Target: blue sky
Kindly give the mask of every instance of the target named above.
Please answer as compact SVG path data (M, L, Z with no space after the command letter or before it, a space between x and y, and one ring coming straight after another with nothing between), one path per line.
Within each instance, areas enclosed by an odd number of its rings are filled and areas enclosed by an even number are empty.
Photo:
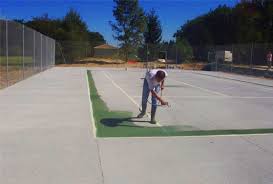
M114 20L112 13L114 4L112 0L41 0L0 0L0 16L10 19L24 19L28 20L33 17L48 13L50 17L63 17L69 8L74 8L79 11L83 19L87 24L90 30L100 32L110 44L117 45L117 43L112 36L112 31L109 22ZM163 39L168 40L173 39L173 35L176 31L182 25L188 20L205 13L212 9L216 8L220 4L225 4L229 6L234 6L238 0L140 0L140 5L147 11L151 9L155 9L160 18L163 29Z

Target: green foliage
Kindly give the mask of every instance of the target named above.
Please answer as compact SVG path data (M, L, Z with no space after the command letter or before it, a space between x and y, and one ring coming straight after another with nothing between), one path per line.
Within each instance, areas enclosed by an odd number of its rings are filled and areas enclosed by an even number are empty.
M59 41L77 41L77 42L81 41L85 42L89 41L92 45L99 45L105 43L104 37L99 33L97 32L90 32L88 29L86 24L82 19L79 13L73 9L70 9L64 17L65 18L59 19L52 19L46 14L39 17L34 17L33 20L26 22L25 24L30 27L38 31ZM17 21L23 22L23 20L19 20Z
M114 0L115 6L113 12L113 16L115 17L116 21L114 22L110 22L112 29L114 32L114 38L119 41L122 50L125 56L126 63L128 60L130 53L135 52L136 52L136 48L142 43L143 39L143 34L145 27L145 15L143 10L139 5L139 4L138 0Z
M176 32L174 36L179 39L185 39L192 45L199 45L218 44L222 44L232 42L231 35L232 37L231 23L230 19L231 13L232 12L231 8L224 6L219 6L218 8L213 11L212 11L205 15L200 16L190 21L189 21L185 24Z
M53 38L57 40L61 40L66 38L65 31L62 27L62 20L60 19L53 19L49 18L48 14L45 14L39 17L35 17L31 20L25 23L27 26L32 28L37 31L42 33L43 34ZM61 33L63 34L60 34Z
M27 65L29 65L33 63L33 58L29 56L26 56L23 58L22 56L9 56L8 60L9 60L8 62L9 66L15 66L17 65L22 66L23 60L24 59L24 64ZM0 65L2 66L6 66L7 65L6 61L6 57L4 56L0 56L0 63L1 61Z
M63 27L66 32L67 36L68 36L69 40L74 41L87 41L88 39L88 31L86 23L83 21L79 14L79 13L72 9L70 9L68 13L65 16L62 22Z
M148 44L159 44L161 42L162 38L162 29L160 21L158 16L156 15L155 10L151 10L151 11L147 13L146 18L147 25L146 26L146 32L145 30L144 35L145 43Z
M238 43L263 42L273 42L273 0L249 0L247 1L242 1L232 8L224 5L219 7L214 10L209 12L206 14L189 21L185 24L175 33L174 37L187 40L190 44L195 46L202 45L209 45L214 44L214 45Z
M186 62L192 59L193 57L193 50L191 46L190 45L187 40L183 39L178 39L177 41L176 39L177 55L178 63L182 63L182 61L186 61Z
M100 33L96 32L90 32L88 29L86 23L82 19L79 13L75 9L70 9L64 17L60 19L52 19L46 14L39 17L34 17L31 21L25 22L22 20L16 20L19 22L24 22L27 26L32 28L48 36L53 38L58 41L56 48L56 63L63 63L63 56L65 59L66 63L71 63L78 59L84 58L85 57L92 56L93 52L93 47L105 43L104 37Z
M88 32L88 39L90 43L94 46L100 45L105 43L106 42L103 36L98 32Z
M154 61L158 59L161 45L162 35L162 29L160 21L158 16L156 15L155 10L152 10L146 14L146 28L144 34L144 38L145 44L138 48L138 56L142 61L146 61L148 58L148 61Z

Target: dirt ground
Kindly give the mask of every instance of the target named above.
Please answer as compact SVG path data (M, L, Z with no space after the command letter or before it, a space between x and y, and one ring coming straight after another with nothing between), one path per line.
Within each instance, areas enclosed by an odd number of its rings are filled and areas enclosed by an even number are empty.
M144 63L139 62L133 63L109 63L91 62L85 62L87 63L83 63L65 64L61 64L56 66L59 67L95 67L120 68L126 68L124 67L131 68L146 68L146 64ZM160 68L174 68L188 70L201 70L205 65L205 63L201 63L185 64L177 64L179 65L173 64L154 63L153 64L149 64L149 67Z
M0 89L2 89L8 86L10 86L16 83L33 75L37 73L38 73L38 68L35 72L33 69L25 69L24 74L23 71L21 69L9 67L9 71L7 76L7 73L6 68L3 67L0 71Z

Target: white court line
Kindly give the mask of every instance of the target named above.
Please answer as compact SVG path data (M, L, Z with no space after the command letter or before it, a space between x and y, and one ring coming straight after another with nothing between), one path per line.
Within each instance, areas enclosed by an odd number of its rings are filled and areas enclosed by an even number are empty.
M128 93L123 90L118 84L114 82L108 74L104 71L103 70L104 75L111 81L113 85L117 88L130 99L130 101L134 103L139 109L140 107L136 101L130 96L129 97Z
M90 93L90 89L88 77L88 74L85 70L86 74L86 78L88 91L88 96L90 109L91 113L90 112L91 118L93 129L93 133L94 139L97 149L98 158L99 164L99 168L101 173L102 183L104 183L104 173L102 167L102 163L101 159L102 160L100 155L101 155L100 151L100 147L98 142L96 134L97 130L96 125L95 127L95 122L93 114L93 111L94 113Z
M90 113L92 124L93 130L93 134L96 139L96 135L97 129L95 125L95 122L93 114L94 111L93 110L92 102L90 98L91 98L90 93L90 89L88 77L88 73L86 73L86 77L87 85L88 92L89 106L91 114Z
M225 96L227 97L230 96L219 92L207 89L194 85L186 83L182 81L180 81L173 79L168 78L168 80L171 80L182 83L183 84L191 87L194 88L207 92L215 94L222 96Z
M242 97L244 96L163 96L166 98L183 98L181 99L186 98L206 98L211 99L209 98L214 99L273 99L273 97L262 97L248 96ZM141 96L133 96L133 98L141 98Z
M239 96L232 96L229 98L242 99L273 99L273 97L262 97L248 96L250 97L246 96L245 97Z
M117 88L130 99L131 102L135 104L138 108L140 108L139 104L125 91L116 83L112 80L110 76L109 75L111 74L107 75L108 71L107 73L104 71L103 70L104 75L111 81L113 85ZM156 124L161 127L163 126L161 124L157 122Z
M139 137L100 137L100 139L106 139L104 140L111 139L160 139L181 138L209 138L226 137L242 137L259 136L269 136L267 135L273 136L273 133L267 133L263 134L237 134L219 135L208 135L192 136L188 135L182 136L161 136Z
M219 75L220 76L215 75L207 74L196 72L197 73L191 72L193 74L202 75L208 77L215 78L215 79L227 81L228 79L231 83L231 81L239 83L249 87L253 87L253 85L259 86L260 88L265 90L266 91L272 91L272 86L270 85L265 84L261 83L248 81L244 79L240 80L239 78L239 80L232 78ZM254 78L252 77L250 78L255 80L258 78Z

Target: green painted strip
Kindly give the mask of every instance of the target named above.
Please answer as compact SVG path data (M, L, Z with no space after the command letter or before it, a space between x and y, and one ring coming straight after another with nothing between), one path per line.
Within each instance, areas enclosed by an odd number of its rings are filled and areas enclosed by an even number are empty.
M189 126L174 126L152 127L138 126L133 123L132 117L133 113L124 111L111 111L104 102L99 95L96 88L95 83L92 77L91 71L87 71L89 85L90 91L90 97L92 102L93 114L97 131L97 137L149 137L172 136L198 136L221 135L232 135L255 134L264 134L273 133L273 129L248 129L214 130L196 130L196 128Z

